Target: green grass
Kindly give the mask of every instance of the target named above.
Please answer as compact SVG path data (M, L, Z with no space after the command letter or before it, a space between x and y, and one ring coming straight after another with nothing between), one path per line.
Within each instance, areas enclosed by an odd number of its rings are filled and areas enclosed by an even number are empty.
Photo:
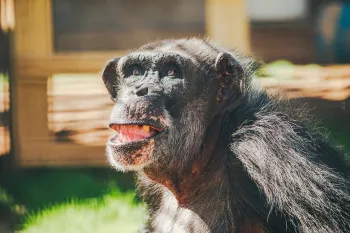
M6 84L9 80L8 75L7 73L0 72L0 81L2 82L6 82Z
M327 117L329 118L324 118L322 122L324 126L329 132L329 134L330 138L340 145L350 160L350 132L349 132L347 127L344 127L343 122L344 121L340 121L335 118Z
M24 230L20 233L33 233L42 232L59 233L63 232L68 233L87 233L104 232L108 233L121 232L121 233L136 232L140 229L144 220L144 205L133 203L133 194L121 194L116 193L114 194L104 196L102 200L92 199L88 201L72 201L59 205L47 208L32 216L28 216L24 224Z
M8 74L6 73L1 73L0 71L0 93L7 92L9 91L9 81Z
M266 64L260 68L257 72L257 77L261 78L268 77L277 79L281 81L284 80L292 79L295 71L298 66L286 60L279 60ZM303 69L306 70L311 71L309 72L320 70L321 66L317 64L308 64L306 65L302 65Z
M19 233L44 233L48 232L52 233L71 232L113 232L130 233L135 232L142 227L145 220L145 206L135 194L134 190L135 186L134 180L131 175L125 175L109 169L89 168L91 169L75 168L66 169L60 168L52 168L48 169L29 169L23 170L7 175L6 179L2 180L2 186L5 194L3 200L9 200L7 205L18 206L26 210L21 216Z
M77 233L81 232L88 233L98 232L109 233L133 233L140 229L145 221L145 215L146 207L135 194L135 183L133 177L129 174L122 174L110 169L94 168L44 168L40 169L27 169L18 171L1 178L0 197L0 204L5 203L10 211L20 213L20 226L17 233ZM337 134L342 131L336 127L333 123L332 132L336 132L338 139L347 140L350 134Z

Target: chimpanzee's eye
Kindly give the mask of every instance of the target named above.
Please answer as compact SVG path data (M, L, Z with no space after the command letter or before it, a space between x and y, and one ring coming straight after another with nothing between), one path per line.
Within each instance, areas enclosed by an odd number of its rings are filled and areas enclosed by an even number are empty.
M167 72L167 76L175 76L176 72L175 69L169 69Z
M141 68L137 67L133 67L132 70L132 75L137 76L142 75L142 71Z
M171 77L175 77L179 75L179 72L177 68L173 66L171 67L167 69L166 68L165 76Z

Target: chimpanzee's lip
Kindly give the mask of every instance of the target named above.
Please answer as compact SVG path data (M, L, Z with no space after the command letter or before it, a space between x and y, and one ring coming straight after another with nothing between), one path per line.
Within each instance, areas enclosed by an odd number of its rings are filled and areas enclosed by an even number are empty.
M109 144L118 147L123 146L128 146L140 144L140 145L145 143L152 139L154 139L168 131L165 127L151 125L149 124L140 124L130 123L125 123L121 124L115 123L110 123L108 127L116 132L116 135L109 139ZM128 132L130 133L125 133L125 131Z

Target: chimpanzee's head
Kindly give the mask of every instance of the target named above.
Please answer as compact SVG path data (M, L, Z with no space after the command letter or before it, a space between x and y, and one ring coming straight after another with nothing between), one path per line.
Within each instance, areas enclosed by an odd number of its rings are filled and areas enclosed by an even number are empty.
M123 57L114 59L108 62L103 72L103 80L108 91L115 104L111 116L109 126L116 134L107 142L107 156L111 165L122 171L139 170L152 164L162 164L177 168L178 163L185 164L199 154L206 135L210 135L208 129L213 123L214 119L223 112L226 107L238 101L246 84L242 61L238 62L237 55L207 40L193 39L183 39L179 40L167 40L147 44Z

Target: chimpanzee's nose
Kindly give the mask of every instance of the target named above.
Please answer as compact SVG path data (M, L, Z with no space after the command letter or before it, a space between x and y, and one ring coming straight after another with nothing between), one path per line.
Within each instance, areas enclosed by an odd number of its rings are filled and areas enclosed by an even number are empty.
M148 87L144 87L140 88L140 89L136 91L136 95L142 97L140 96L144 96L148 94Z

